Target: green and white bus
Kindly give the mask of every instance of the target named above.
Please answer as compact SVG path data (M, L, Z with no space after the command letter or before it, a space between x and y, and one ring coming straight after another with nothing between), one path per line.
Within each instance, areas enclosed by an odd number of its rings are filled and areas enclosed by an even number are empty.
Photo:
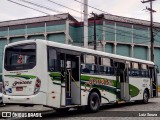
M4 49L3 64L3 102L6 104L15 103L13 104L28 105L34 105L38 104L50 107L52 107L57 110L68 110L69 108L85 106L91 111L94 112L98 111L100 106L109 103L116 103L140 101L144 103L148 103L148 99L154 97L158 96L157 83L157 74L158 70L153 62L107 53L84 48L75 46L58 43L44 40L40 40L26 40L13 43L6 45Z

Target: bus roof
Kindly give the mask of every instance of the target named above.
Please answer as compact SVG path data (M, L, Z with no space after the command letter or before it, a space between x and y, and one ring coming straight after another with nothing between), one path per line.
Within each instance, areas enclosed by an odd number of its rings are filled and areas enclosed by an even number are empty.
M154 63L150 61L138 59L130 57L123 56L109 53L104 52L90 49L76 46L64 44L50 41L38 39L34 39L36 40L25 40L12 43L9 44L5 46L5 47L14 45L27 43L32 42L36 42L36 43L40 42L47 45L55 47L60 48L71 50L79 52L86 53L94 54L102 56L110 57L114 59L116 59L130 61L141 63L149 64L154 65Z

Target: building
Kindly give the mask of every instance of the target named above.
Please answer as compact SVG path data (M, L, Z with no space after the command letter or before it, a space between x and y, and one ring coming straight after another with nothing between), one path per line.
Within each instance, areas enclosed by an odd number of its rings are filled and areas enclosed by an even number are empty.
M37 39L35 38L42 39L52 41L80 46L83 46L83 39L84 41L83 32L84 27L83 22L79 22L73 17L67 13L66 14L62 14L32 18L16 20L10 21L0 22L0 57L2 57L2 53L4 45L10 43L27 39ZM97 44L97 49L103 51L107 52L121 55L126 56L133 57L146 60L150 60L150 28L149 30L150 22L148 21L140 20L136 19L117 16L106 14L101 14L96 18ZM159 63L160 57L160 23L154 23L155 43L154 54L155 52L155 62L160 68L160 61ZM88 29L88 38L89 48L93 48L93 38L94 40L93 25L94 19L89 17L88 22L89 22ZM0 58L0 67L2 64L2 58ZM0 68L0 73L2 71Z

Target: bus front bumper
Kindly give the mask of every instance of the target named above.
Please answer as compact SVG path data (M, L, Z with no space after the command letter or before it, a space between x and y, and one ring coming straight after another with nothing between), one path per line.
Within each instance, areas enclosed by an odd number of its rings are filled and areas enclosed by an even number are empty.
M3 96L3 103L8 104L35 104L46 105L46 94L42 92L39 92L39 93L35 95L25 96L15 96L5 95L3 94L2 98Z

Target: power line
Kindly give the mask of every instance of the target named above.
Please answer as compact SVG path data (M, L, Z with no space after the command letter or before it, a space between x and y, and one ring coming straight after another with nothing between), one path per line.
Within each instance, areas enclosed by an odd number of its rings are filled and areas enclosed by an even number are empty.
M95 28L98 30L103 31L109 33L116 34L114 33L109 31L105 31L101 29ZM34 5L35 5L39 7L43 7L44 9L44 6L41 6L40 4L40 6L35 3L31 4ZM116 35L119 35L127 37L132 37L130 36L129 36L117 33L119 34ZM62 19L63 19L63 18L56 16L55 17ZM86 27L93 28L95 27L88 26ZM137 36L135 33L136 36L134 36L135 39ZM146 38L146 37L141 36L141 37ZM20 5L22 4L17 4ZM11 0L7 0L9 1ZM27 2L28 2L28 1L27 0ZM29 7L28 6L28 8L29 8ZM49 10L49 9L48 8L48 10ZM53 9L52 8L52 10L53 10ZM55 10L54 9L54 11L55 11ZM62 13L62 12L61 11L61 13ZM49 15L49 14L48 13L48 15Z
M46 0L52 3L56 4L65 8L67 8L74 11L79 13L82 14L84 13L81 12L68 7L63 5L56 2L54 2L51 0ZM88 13L87 15L89 15ZM122 29L121 31L123 31ZM124 32L126 32L125 30ZM107 27L108 27L108 26L107 25ZM119 29L119 31L120 31L120 30Z
M160 37L160 35L156 34L157 35L153 35L156 36Z
M73 0L75 1L82 4L87 5L87 6L97 10L107 14L113 15L109 13L100 9L94 7L84 3L77 0ZM121 19L126 20L124 18ZM89 15L89 14L88 13L88 15ZM127 20L128 22L128 19ZM108 27L108 26L107 25L107 27ZM142 29L143 29L143 28L142 27ZM126 32L126 31L125 30L125 32Z
M52 11L60 13L64 13L59 11L46 7L45 7L41 5L31 2L29 2L25 0L18 0L20 1L31 4L38 7L46 9ZM96 30L105 31L103 30L96 28ZM88 26L86 27L93 28L95 27ZM63 18L56 16L54 17L57 17L61 19ZM118 34L121 35L123 34ZM122 35L125 36L127 35ZM106 32L107 32L107 31L106 30Z
M84 13L76 10L63 5L58 3L51 0L46 0L48 1L55 4L60 6L71 10L77 12L81 14L85 14ZM105 12L105 11L98 9L94 7L90 6L91 7L100 11ZM74 0L80 3L86 5L84 3L76 0ZM86 14L89 15L91 14ZM144 29L143 27L142 29ZM140 30L139 28L138 30ZM88 4L88 6L89 6L89 5ZM108 12L108 14L109 14L109 13ZM108 26L107 25L107 27L108 27ZM125 30L125 32L126 32L126 31Z
M51 11L62 14L64 12L57 11L59 10L54 10L48 7L46 7L42 5L41 5L31 2L24 0L18 0L32 5L34 5L38 7L43 8L47 10Z
M48 8L41 5L36 4L31 2L29 2L25 0L19 0L21 1L25 1L23 2L29 3L36 6L44 8L48 10L55 11L53 12L64 13L62 12ZM142 36L134 34L135 35L136 35L135 38L138 36L142 38L148 38L143 36ZM109 28L114 29L114 28L107 26ZM122 31L124 30L120 30L116 29L118 31ZM63 19L61 17L55 16L57 17ZM19 3L17 3L20 5L23 5ZM47 13L46 13L46 14L50 15ZM124 31L125 33L127 32L125 31ZM130 34L129 31L128 33ZM123 34L118 34L121 35ZM122 35L125 36L127 35ZM129 37L131 36L126 36ZM10 1L11 0L9 0L9 1ZM15 3L15 2L14 1L14 3ZM27 7L27 6L26 5L26 7ZM29 8L30 8L30 7L29 6ZM35 10L35 9L34 8L34 10ZM38 11L39 11L39 10L38 9ZM96 29L97 29L97 28L96 27ZM100 30L100 29L99 28L99 30ZM107 31L106 30L106 32L107 32Z
M107 33L112 34L113 34L114 37L115 33L116 32L107 31L106 30ZM118 35L126 37L130 37L132 36L128 36L123 34L116 34ZM86 36L89 37L93 37L94 35L90 35L92 36ZM136 44L140 43L142 42L134 42L134 43L138 43ZM144 43L148 41L144 41L144 42L141 43ZM137 36L133 37L136 38L137 38ZM127 42L125 41L120 41L123 42ZM98 36L100 35L95 35L97 36ZM85 37L80 37L83 38ZM102 30L101 29L101 31L102 31Z
M72 0L74 1L84 5L87 5L89 7L102 12L109 15L116 16L103 10L97 8L90 5L88 5L82 2L77 0ZM130 20L123 17L120 19L125 20L129 22L132 23L134 22ZM156 1L154 0L149 0L152 1ZM138 23L141 25L144 25L142 24Z
M115 34L115 33L115 32L108 31L96 28L96 30L102 31L110 33ZM128 37L132 37L130 35L132 34L128 35L128 36L121 33L116 33L117 35L125 36ZM141 38L147 38L148 40L148 37L145 37L141 36ZM134 38L137 38L137 35L135 34ZM90 28L94 28L95 27L87 26Z
M160 37L158 34L160 32L160 28L159 30L155 29L153 29L157 32L154 32L154 38L156 36Z
M44 14L51 15L47 13L40 10L35 9L31 7L21 4L11 0L6 0L8 1L21 6L34 10L40 12Z
M63 5L59 3L55 2L51 0L46 0L52 3L60 6L71 10L81 14L83 14L83 12L78 11L69 7Z
M123 34L127 33L132 35L136 35L138 37L145 38L149 38L147 37L142 36L142 35L146 35L148 34L143 34L139 35L134 33L132 34L133 33L125 30L117 29L116 27L116 29L110 26L106 26L106 25L103 27L108 28L118 31L123 32L125 33ZM135 30L140 30L141 29L137 29ZM136 29L132 29L134 30Z
M37 11L45 14L50 15L49 13L44 12L40 10L38 10L34 8L28 6L15 2L11 0L8 0L8 1L21 6L24 7ZM52 15L55 17L60 19L64 19L60 17L58 17L60 16Z
M150 40L146 41L136 42L133 41L134 44L141 44L150 42ZM88 37L93 37L95 35L91 35L86 37L90 38ZM121 40L118 42L125 42L127 41ZM111 41L115 42L114 41L114 40L110 40ZM81 37L82 40L84 37ZM99 36L101 35L97 35L95 36ZM160 42L160 41L156 40L159 42ZM109 41L109 40L105 40L108 41Z
M22 2L30 4L38 7L41 8L54 12L62 14L65 14L63 12L56 10L50 8L42 5L37 4L37 3L30 2L25 0L20 0L18 1L22 1ZM80 18L75 16L73 16L78 19Z
M64 13L60 11L59 11L46 7L45 7L41 5L39 5L35 3L26 1L27 0L21 0L19 1L23 1L23 2L31 4L36 6L42 8L52 11L59 13ZM51 0L46 0L49 1L55 4L62 6L66 8L69 8L71 10L75 11L75 10L65 6L61 4L54 2ZM137 35L136 36L142 37L140 38L144 38L143 36ZM84 14L78 11L76 12L78 12L82 14ZM124 30L119 30L119 31L123 31ZM125 31L124 31L125 33L127 32ZM110 28L112 29L111 26ZM118 29L116 30L118 31ZM144 37L146 38L148 37ZM79 19L79 18L78 17L78 19ZM108 26L107 25L107 27L108 27ZM129 34L130 34L130 33L129 32Z
M111 14L107 12L97 8L89 5L88 4L84 4L84 3L77 0L73 0L75 1L82 4L87 5L89 7L102 12L104 13Z

